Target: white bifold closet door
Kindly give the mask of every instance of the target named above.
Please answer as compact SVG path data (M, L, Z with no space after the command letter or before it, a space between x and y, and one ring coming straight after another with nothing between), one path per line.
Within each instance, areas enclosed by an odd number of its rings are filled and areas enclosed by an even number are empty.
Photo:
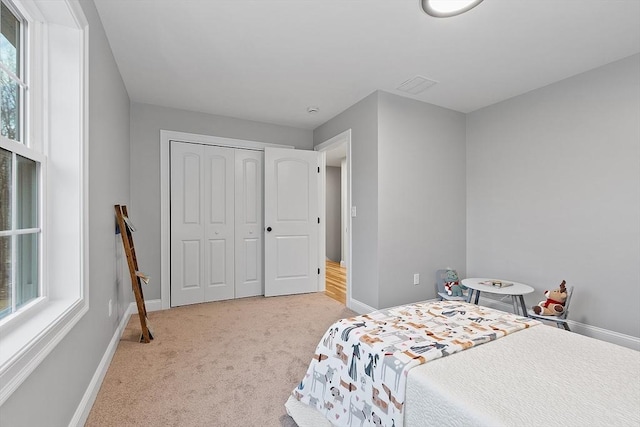
M171 141L171 305L176 306L262 294L262 153L225 147L211 146Z

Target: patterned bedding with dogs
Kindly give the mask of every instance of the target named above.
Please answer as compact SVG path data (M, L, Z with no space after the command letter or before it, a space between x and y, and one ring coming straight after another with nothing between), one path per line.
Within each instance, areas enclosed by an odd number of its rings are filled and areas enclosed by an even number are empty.
M412 367L500 338L510 333L540 324L534 320L488 308L457 301L431 301L380 310L368 314L340 320L331 326L320 341L304 378L293 392L293 396L301 402L317 409L335 426L402 426L407 373Z

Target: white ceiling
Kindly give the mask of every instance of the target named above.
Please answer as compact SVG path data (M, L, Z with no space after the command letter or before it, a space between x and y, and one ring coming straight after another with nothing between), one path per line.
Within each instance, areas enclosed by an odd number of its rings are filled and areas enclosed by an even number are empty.
M622 58L640 52L640 0L486 0L468 13L453 18L432 18L422 11L418 0L95 0L117 63L132 101L302 128L314 129L377 89L400 94L396 89L403 82L418 75L439 82L414 99L466 113ZM319 106L319 113L308 114L307 106Z

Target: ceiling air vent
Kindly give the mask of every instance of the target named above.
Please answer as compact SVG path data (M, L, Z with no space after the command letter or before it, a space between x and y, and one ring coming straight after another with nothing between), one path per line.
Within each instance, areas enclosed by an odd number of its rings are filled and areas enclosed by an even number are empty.
M406 81L399 86L397 90L405 92L414 95L416 95L436 84L438 82L420 76L416 76Z

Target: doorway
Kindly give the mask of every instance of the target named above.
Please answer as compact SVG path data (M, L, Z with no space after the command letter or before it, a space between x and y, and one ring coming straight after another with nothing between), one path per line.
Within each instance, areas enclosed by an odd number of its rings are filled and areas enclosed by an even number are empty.
M323 160L323 192L321 196L322 210L325 214L325 220L321 235L325 242L320 246L325 248L325 274L321 279L325 285L325 293L350 308L351 304L351 270L350 266L351 258L351 131L348 130L316 146L315 150L324 153Z

